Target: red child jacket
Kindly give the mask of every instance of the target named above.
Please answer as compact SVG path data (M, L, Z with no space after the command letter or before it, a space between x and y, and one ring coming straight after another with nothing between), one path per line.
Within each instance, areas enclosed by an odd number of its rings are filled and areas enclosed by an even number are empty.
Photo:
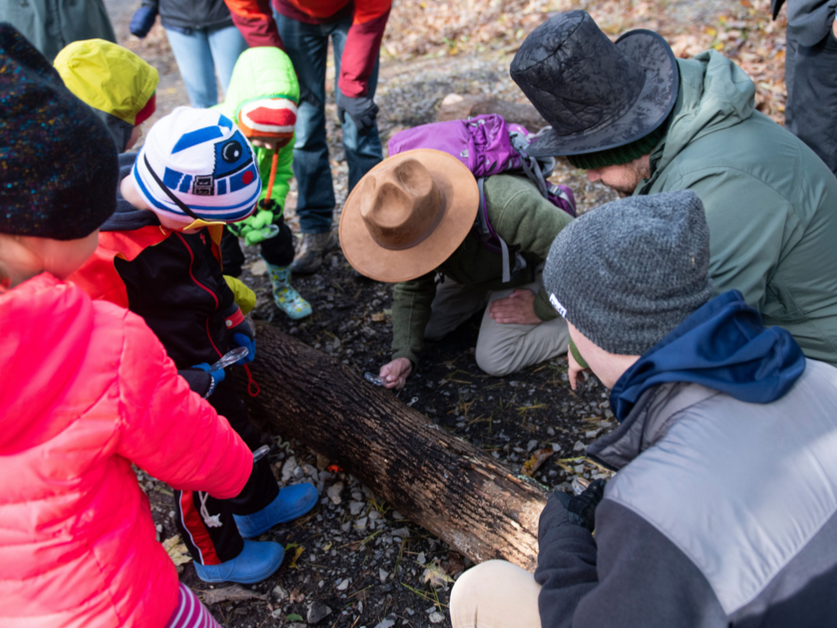
M238 495L252 471L252 453L224 419L187 387L156 337L139 317L106 301L93 302L79 287L44 273L0 294L0 324L3 330L0 397L0 601L0 624L5 628L113 627L128 626L163 628L177 603L177 573L165 550L157 541L148 500L138 484L131 462L177 489L206 491L221 499Z

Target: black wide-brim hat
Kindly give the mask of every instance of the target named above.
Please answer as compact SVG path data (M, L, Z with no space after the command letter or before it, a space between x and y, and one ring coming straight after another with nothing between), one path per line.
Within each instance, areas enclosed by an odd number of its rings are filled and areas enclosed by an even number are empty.
M551 127L530 145L526 152L536 157L585 154L623 146L644 137L662 125L677 101L679 74L675 57L668 43L655 32L643 29L626 32L614 43L602 32L587 12L577 10L554 16L534 30L525 40L513 59L510 69L511 76Z

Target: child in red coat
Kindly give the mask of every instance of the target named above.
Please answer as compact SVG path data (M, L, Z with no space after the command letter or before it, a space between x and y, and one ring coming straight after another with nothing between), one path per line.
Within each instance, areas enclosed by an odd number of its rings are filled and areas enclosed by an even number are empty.
M240 494L253 469L252 453L227 422L189 388L155 335L139 317L109 302L94 302L79 288L66 280L96 248L99 225L113 213L118 171L116 151L104 125L64 87L45 59L12 27L0 24L0 164L0 324L3 330L3 349L0 353L0 588L0 625L32 628L74 626L102 628L136 626L158 628L219 627L189 589L178 584L176 569L157 539L149 505L132 469L132 462L178 489L207 491L222 499Z

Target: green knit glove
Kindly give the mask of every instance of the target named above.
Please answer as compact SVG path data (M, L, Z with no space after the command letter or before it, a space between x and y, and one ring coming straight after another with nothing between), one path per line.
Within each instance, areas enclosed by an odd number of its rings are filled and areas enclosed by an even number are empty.
M246 244L252 246L277 236L279 232L279 227L274 224L274 211L276 204L272 202L267 205L267 209L260 201L259 209L245 220L236 223L232 223L228 225L231 231L239 237L244 238Z

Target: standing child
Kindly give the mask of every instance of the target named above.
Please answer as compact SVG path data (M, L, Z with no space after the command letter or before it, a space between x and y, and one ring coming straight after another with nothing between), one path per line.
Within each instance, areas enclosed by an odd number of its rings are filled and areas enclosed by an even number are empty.
M255 349L254 336L222 274L218 245L224 224L246 218L252 212L262 187L249 143L228 117L213 111L180 107L154 125L132 166L122 166L118 212L104 225L96 255L72 277L93 296L123 304L144 318L195 391L207 397L216 410L226 417L252 450L260 447L260 440L230 379L225 379L223 370L209 372L209 366L236 345L250 349L243 361L253 360ZM279 543L244 541L309 511L317 503L317 490L309 483L279 489L266 458L256 464L247 486L235 499L220 501L200 492L176 492L178 522L200 578L208 582L258 583L279 569L284 551Z
M102 123L65 88L46 60L12 27L0 24L0 206L0 324L4 333L0 358L0 586L0 625L59 628L72 626L174 628L220 628L192 592L178 582L177 570L156 538L148 500L138 484L132 463L179 489L208 491L220 498L236 496L246 484L253 465L250 450L224 419L187 387L156 337L139 317L110 303L93 301L79 288L66 280L96 248L99 225L113 212L118 170L116 152Z
M244 238L247 245L261 244L261 255L267 264L275 303L290 319L301 319L311 314L311 306L290 284L291 272L289 267L294 258L293 236L283 217L283 209L293 173L292 169L294 129L299 99L299 85L289 57L281 49L270 47L251 48L241 54L235 66L226 101L217 108L233 120L253 144L262 179L262 188L257 212L237 226L231 226L230 231ZM237 240L226 233L223 245L226 273L235 276L240 275L243 258Z

